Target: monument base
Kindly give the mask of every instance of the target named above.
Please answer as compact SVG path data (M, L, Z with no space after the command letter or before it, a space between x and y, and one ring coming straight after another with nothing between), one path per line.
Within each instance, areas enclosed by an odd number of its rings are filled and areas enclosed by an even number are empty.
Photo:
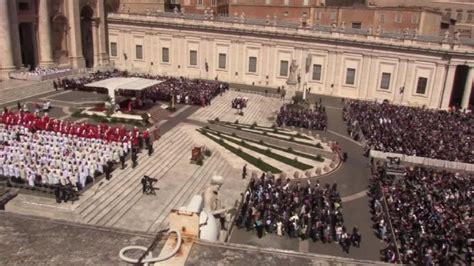
M285 102L287 102L287 101L291 103L291 102L293 98L296 94L297 88L297 82L287 82L287 86L285 94Z

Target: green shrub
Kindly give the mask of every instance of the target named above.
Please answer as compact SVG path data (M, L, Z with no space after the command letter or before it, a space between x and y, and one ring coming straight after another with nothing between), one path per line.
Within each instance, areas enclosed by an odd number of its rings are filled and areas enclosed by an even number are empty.
M243 145L245 145L245 141L243 140L242 140L239 142Z
M238 153L242 153L242 149L239 147L237 150Z
M319 153L316 157L316 159L322 161L323 159L321 155Z
M205 150L204 151L204 155L208 157L210 157L212 154L211 150L207 149Z
M237 126L239 127L236 127L237 130L241 130L241 127Z
M239 124L239 120L238 119L234 121L234 124Z
M209 129L209 125L208 127L206 124L205 129Z
M257 122L255 122L251 125L255 127L258 126Z
M259 157L257 160L257 164L259 165L262 164L262 159Z
M293 152L293 151L292 147L288 147L287 150L289 152Z
M272 152L270 148L267 148L266 153L267 154L271 154L271 152Z
M266 130L265 132L264 130L263 135L265 135L266 137L267 133Z
M273 132L278 133L278 129L276 127L275 129L274 127Z
M217 141L221 144L225 143L223 142L225 141L221 138Z
M225 122L226 125L230 125L231 123L227 121L228 122Z
M262 144L263 146L264 142L263 140L259 140L259 144Z
M216 135L218 136L221 136L221 133L219 132L218 131Z
M295 156L294 161L297 162L298 160L297 156L296 158Z
M290 137L290 141L295 141L294 137Z
M252 125L251 124L250 129L255 129L255 127L256 126Z
M296 136L299 137L301 137L302 136L300 132L297 132Z
M232 132L231 136L236 137L237 136L235 132Z
M118 122L117 118L112 117L110 120L110 123L117 123Z
M220 122L219 117L217 117L213 120L216 122L219 122L219 120Z

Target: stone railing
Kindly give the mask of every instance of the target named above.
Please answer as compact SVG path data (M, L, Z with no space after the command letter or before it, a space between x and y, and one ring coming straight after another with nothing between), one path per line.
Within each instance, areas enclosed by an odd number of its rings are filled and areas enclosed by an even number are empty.
M223 17L207 18L203 15L191 14L178 14L162 12L160 13L144 14L122 13L113 13L108 15L108 20L113 24L122 22L133 23L154 24L167 26L191 28L192 29L203 29L207 28L219 31L238 31L242 33L285 36L293 39L308 38L314 38L322 40L345 42L354 44L354 42L370 45L395 46L400 48L447 51L460 52L472 51L474 47L474 39L454 38L450 37L418 35L414 33L410 34L391 32L383 32L383 30L363 30L335 27L320 26L302 27L297 23L278 21L274 23L268 23L264 20Z

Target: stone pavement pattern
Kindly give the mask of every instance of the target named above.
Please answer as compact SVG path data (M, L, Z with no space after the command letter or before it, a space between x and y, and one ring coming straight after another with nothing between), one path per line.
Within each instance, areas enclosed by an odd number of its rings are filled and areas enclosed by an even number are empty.
M214 98L210 106L200 109L192 115L191 114L190 119L205 122L209 120L213 120L218 117L220 121L226 121L233 122L239 119L239 123L248 124L252 124L256 121L258 125L265 126L271 126L275 120L277 114L283 103L281 99L263 96L263 95L239 92L232 90L230 90L222 96L218 96ZM239 96L249 98L246 108L242 109L245 115L241 116L237 114L237 109L232 109L231 104L232 100Z

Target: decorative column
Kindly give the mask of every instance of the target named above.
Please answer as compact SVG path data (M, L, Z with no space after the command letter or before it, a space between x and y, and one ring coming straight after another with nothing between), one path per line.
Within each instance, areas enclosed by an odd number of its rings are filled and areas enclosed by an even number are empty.
M464 89L464 91L461 106L464 110L465 109L468 107L472 91L474 74L474 66L469 66L469 68L466 83Z
M451 95L453 87L455 74L457 65L449 65L447 71L447 73L445 83L443 90L443 93L441 99L439 108L442 109L448 109L449 107Z
M12 36L11 27L11 21L9 17L9 0L0 0L0 36L3 36L0 39L0 59L1 57L0 66L0 71L5 73L5 76L7 76L9 71L16 69L15 62L13 47L13 42L11 36Z
M108 51L108 37L106 31L106 16L105 12L104 1L98 1L98 12L100 20L100 22L98 26L99 36L98 34L99 46L99 51L100 55L99 59L100 65L104 66L105 65L109 65L110 63Z
M70 28L69 32L70 42L69 52L71 65L76 68L81 68L85 67L85 61L83 55L82 44L81 29L80 12L79 1L75 0L67 0L68 22Z
M93 57L94 67L97 67L101 65L99 61L100 54L99 51L99 38L98 34L99 30L98 29L100 21L99 20L101 19L97 18L93 18L92 21L92 29L93 49Z
M51 30L50 15L49 8L50 0L39 0L39 12L38 16L39 22L39 32L40 58L40 66L50 66L54 63L52 50L51 43Z

